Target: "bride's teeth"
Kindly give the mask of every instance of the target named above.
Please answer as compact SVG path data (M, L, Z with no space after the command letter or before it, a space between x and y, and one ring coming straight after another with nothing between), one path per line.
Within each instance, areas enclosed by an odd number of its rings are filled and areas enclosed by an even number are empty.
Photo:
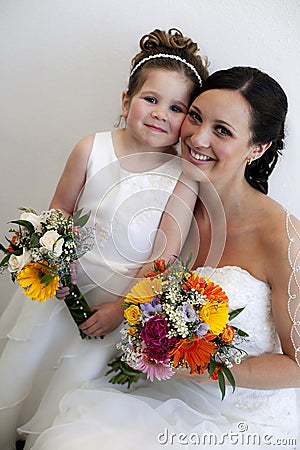
M192 157L198 160L205 161L207 161L211 159L211 158L205 155L203 155L196 153L191 149L191 153Z

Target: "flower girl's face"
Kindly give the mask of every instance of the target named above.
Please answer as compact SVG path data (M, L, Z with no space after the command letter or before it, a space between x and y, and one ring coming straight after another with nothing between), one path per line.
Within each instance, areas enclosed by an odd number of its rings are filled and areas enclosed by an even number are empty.
M181 74L175 71L159 69L149 69L146 80L139 91L129 99L124 92L123 97L123 109L122 114L127 120L126 133L139 145L143 145L149 152L149 147L153 149L152 151L163 151L163 148L173 145L178 141L182 123L188 110L191 91L191 81Z
M211 182L217 182L221 180L227 181L236 177L244 177L245 166L254 151L254 146L250 146L251 135L249 106L247 102L238 91L213 89L204 92L198 96L191 106L182 126L181 134L182 142L182 153L184 159L201 169ZM197 172L192 170L194 174Z

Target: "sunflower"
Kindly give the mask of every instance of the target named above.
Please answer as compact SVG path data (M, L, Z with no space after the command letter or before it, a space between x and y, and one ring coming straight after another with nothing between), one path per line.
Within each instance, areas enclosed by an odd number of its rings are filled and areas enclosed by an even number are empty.
M204 338L198 338L197 336L192 339L181 339L169 353L169 357L173 359L174 368L186 361L191 370L190 374L202 374L207 368L210 361L211 355L215 353L216 347L214 343L209 341L214 340L216 336L211 335Z
M162 292L162 284L160 279L156 278L152 279L146 278L139 282L132 288L130 293L126 295L125 302L127 303L138 304L148 302L155 298L158 294Z
M33 300L36 300L42 302L46 302L47 298L51 298L55 295L58 288L59 281L59 277L53 272L53 268L47 268L48 263L44 261L36 262L25 265L23 269L18 273L17 278L20 286L24 288L24 294ZM41 281L43 277L48 274L51 275L50 280L45 283Z
M201 307L199 315L201 320L209 326L211 333L217 335L221 333L225 328L229 318L229 308L227 302L220 302L216 300L208 300L205 305Z

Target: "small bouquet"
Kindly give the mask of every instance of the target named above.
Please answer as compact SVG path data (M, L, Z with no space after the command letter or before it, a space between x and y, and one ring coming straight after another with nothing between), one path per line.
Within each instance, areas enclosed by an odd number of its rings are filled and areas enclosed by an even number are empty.
M239 364L246 353L236 346L247 334L228 322L238 315L244 308L229 311L228 299L221 287L208 278L204 278L188 269L188 262L184 265L181 260L177 260L173 266L169 267L164 260L156 260L154 266L153 271L144 279L137 283L127 295L123 304L126 308L124 311L125 325L121 332L123 341L117 345L123 352L122 356L116 359L109 364L111 368L107 374L117 372L109 381L113 383L130 385L137 380L144 373L152 382L155 378L162 380L172 378L177 368L189 368L191 374L202 374L206 371L211 379L218 380L223 399L225 395L225 376L235 390L235 381L230 369L234 363Z
M64 217L62 211L53 209L44 211L39 215L32 209L20 208L23 212L18 220L9 222L18 226L8 231L14 233L11 239L6 238L9 243L8 248L0 243L0 248L6 255L0 263L0 272L10 271L12 281L17 281L24 290L24 294L31 299L42 302L55 296L60 285L69 286L69 293L64 300L76 324L80 326L92 313L76 284L72 284L72 264L92 248L92 229L84 227L89 218L89 213L81 216L82 209L74 213L73 217ZM80 331L81 338L89 337Z

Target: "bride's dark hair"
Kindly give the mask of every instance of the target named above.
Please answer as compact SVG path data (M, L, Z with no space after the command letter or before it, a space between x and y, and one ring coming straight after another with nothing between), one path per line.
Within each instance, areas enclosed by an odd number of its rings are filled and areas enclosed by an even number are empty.
M226 89L239 91L246 100L250 106L250 116L251 144L264 144L272 142L271 146L265 152L261 157L255 160L249 165L247 164L245 171L245 177L251 186L264 193L267 194L268 190L268 179L273 170L282 151L284 146L284 139L285 135L284 128L288 105L286 94L278 83L271 77L265 73L255 68L249 67L235 67L218 71L209 76L203 85L201 92L213 89Z

